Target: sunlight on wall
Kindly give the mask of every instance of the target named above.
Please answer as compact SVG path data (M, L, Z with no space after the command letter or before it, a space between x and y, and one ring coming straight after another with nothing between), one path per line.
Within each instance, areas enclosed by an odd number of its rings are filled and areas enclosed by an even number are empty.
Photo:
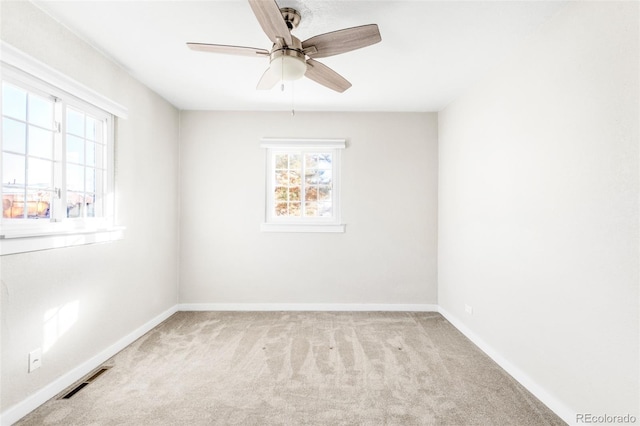
M79 301L77 300L51 309L46 312L44 316L44 328L43 351L46 353L73 325L78 320L79 305Z

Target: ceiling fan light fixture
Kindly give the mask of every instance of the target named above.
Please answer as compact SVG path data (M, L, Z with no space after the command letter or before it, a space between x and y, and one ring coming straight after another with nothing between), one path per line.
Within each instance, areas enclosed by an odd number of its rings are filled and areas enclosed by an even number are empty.
M307 69L304 54L295 50L288 49L276 51L272 57L270 65L272 72L283 80L288 81L297 80L301 78L305 75Z

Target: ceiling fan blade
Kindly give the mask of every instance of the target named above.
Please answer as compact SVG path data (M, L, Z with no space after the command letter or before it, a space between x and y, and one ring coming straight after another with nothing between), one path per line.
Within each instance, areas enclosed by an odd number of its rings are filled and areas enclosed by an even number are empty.
M270 55L268 50L249 47L222 45L216 44L196 43L188 42L187 45L191 50L215 53L230 54L234 55L251 56L261 57Z
M256 88L259 90L268 90L273 88L280 80L280 75L279 77L275 71L274 73L270 66L263 74Z
M341 93L343 92L352 86L350 82L327 66L319 62L312 59L307 59L307 69L305 73L305 76L314 81L333 90Z
M292 45L292 40L290 31L282 15L278 6L274 0L249 0L250 5L257 19L265 33L273 43L278 43L278 39L283 40L285 45L288 46Z
M368 46L380 42L381 38L377 24L370 24L368 25L348 28L315 36L302 42L302 46L308 56L315 58L321 58L336 55Z

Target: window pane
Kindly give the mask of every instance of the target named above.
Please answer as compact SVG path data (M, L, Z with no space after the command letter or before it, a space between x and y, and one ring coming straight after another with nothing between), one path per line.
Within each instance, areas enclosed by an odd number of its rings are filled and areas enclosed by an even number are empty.
M75 165L68 165L67 170L67 188L72 191L84 191L84 167Z
M28 190L27 195L27 200L26 205L28 218L50 218L51 193L48 191Z
M329 202L326 202L318 203L318 215L322 217L331 217L332 215L332 204L329 200Z
M316 184L318 183L320 178L319 171L315 169L306 169L305 172L305 183L308 184Z
M289 174L289 181L290 185L295 186L296 186L300 185L301 181L300 177L300 173L296 171L290 171Z
M3 189L3 218L23 218L24 210L24 196L23 192L18 193L14 193L15 188L5 186Z
M299 187L292 187L290 188L289 189L289 201L300 201L301 192L301 188Z
M26 91L17 88L7 83L3 83L2 88L2 111L3 115L12 117L21 120L26 121L26 104L27 95Z
M276 216L287 216L288 214L288 206L286 202L280 202L275 205L275 212Z
M305 182L308 184L331 184L332 172L333 171L329 170L307 169L305 176Z
M25 153L26 141L26 124L7 118L3 118L2 143L3 150L21 153Z
M67 144L67 161L72 163L83 164L84 162L84 140L81 138L69 135L66 140Z
M53 126L53 102L30 93L29 98L28 112L29 111L28 119L29 123L44 127L51 130Z
M305 154L305 167L308 168L317 168L318 160L318 155L316 154Z
M287 193L288 195L287 187L283 186L277 186L275 192L274 196L276 201L287 201Z
M90 192L94 192L96 187L95 182L95 170L91 168L86 168L85 171L85 191Z
M318 200L324 201L331 200L331 188L328 186L321 186L319 187L318 188Z
M84 200L86 208L86 216L89 217L94 217L96 216L95 201L96 198L94 194L86 194Z
M96 165L96 144L92 142L87 142L86 145L86 154L85 161L87 165L94 166Z
M276 171L275 174L275 181L277 185L282 185L286 186L288 183L288 172L286 171Z
M301 168L301 155L299 154L291 154L289 157L289 168L292 170L300 170Z
M88 140L95 141L97 140L98 123L94 118L88 117L87 116L86 125L86 137Z
M288 191L286 187L276 187L275 190L275 194L274 194L276 202L285 201L286 203L288 195Z
M102 169L94 169L95 175L95 187L94 192L96 192L98 199L104 194L105 189L105 185L107 177L106 170Z
M277 154L275 157L275 168L278 169L287 169L288 167L288 154Z
M297 202L291 202L293 203L289 203L289 216L292 217L297 217L301 216L301 204Z
M331 184L332 180L332 170L328 169L330 170L320 170L319 172L319 176L318 183L323 184Z
M3 153L3 159L2 180L3 184L13 184L24 185L26 181L25 156Z
M84 128L84 115L69 108L67 108L67 127L66 129L67 133L83 137L85 133Z
M32 187L53 188L53 165L52 161L29 158L28 163L28 185Z
M82 217L83 213L82 208L85 202L84 193L68 191L67 194L67 217L72 218Z
M53 132L48 130L44 130L33 126L29 126L29 155L53 159Z
M107 164L106 163L107 155L106 150L106 146L102 144L95 144L91 146L94 148L94 154L95 154L92 158L96 159L95 160L95 165L99 168L106 168Z
M305 203L305 217L314 217L318 215L318 207L317 203L313 202L309 202Z
M332 158L331 154L319 154L318 156L318 160L317 167L321 169L331 169L332 167Z
M305 189L305 201L317 201L318 197L318 188L314 186L307 186Z

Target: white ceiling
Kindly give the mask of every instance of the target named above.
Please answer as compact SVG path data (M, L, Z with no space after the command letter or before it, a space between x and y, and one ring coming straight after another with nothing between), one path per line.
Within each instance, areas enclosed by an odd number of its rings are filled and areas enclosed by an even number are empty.
M464 92L493 67L506 58L531 33L563 6L566 2L536 1L372 1L278 0L279 7L294 7L302 13L301 25L292 33L301 39L347 27L378 23L382 38L381 43L358 50L319 60L349 80L354 85L341 95L307 79L300 80L281 91L280 84L270 91L256 91L255 86L268 64L269 59L215 54L191 51L185 45L186 41L246 46L270 49L271 43L261 29L246 0L219 1L37 1L36 4L88 42L119 63L135 77L182 110L287 110L294 106L296 110L335 111L438 111Z

